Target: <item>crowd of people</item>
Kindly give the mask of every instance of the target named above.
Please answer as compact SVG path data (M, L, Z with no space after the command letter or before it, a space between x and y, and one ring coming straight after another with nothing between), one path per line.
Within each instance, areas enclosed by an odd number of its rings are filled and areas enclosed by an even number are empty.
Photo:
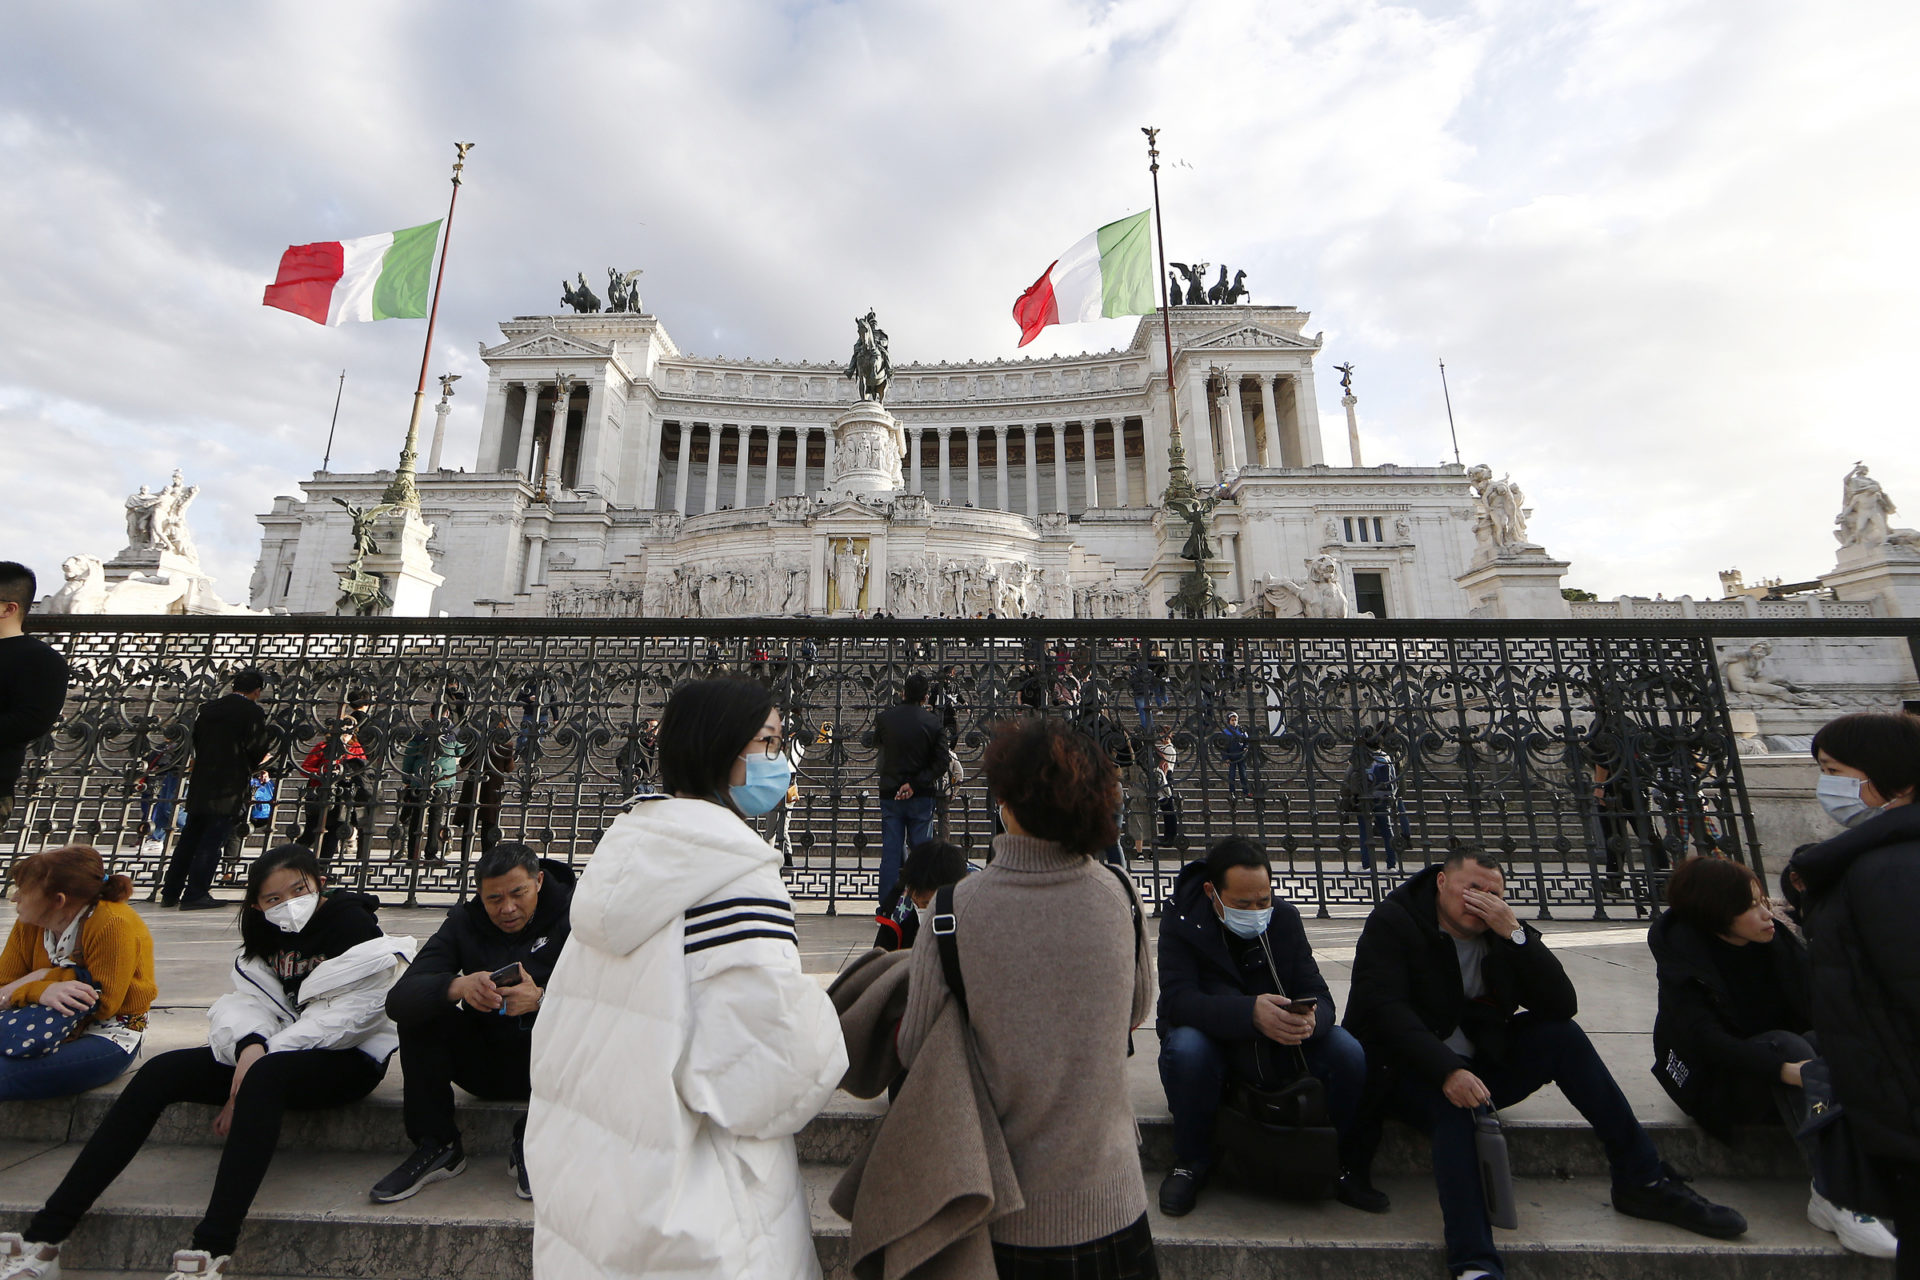
M378 899L328 882L325 816L248 866L229 992L210 1007L207 1043L138 1060L162 975L130 882L84 844L30 853L10 869L17 919L0 955L0 1101L69 1096L129 1076L58 1186L20 1231L0 1234L0 1280L56 1278L63 1244L177 1101L209 1105L223 1147L204 1215L173 1259L172 1280L224 1275L289 1110L338 1108L367 1097L399 1060L407 1157L368 1190L374 1202L402 1201L467 1167L455 1090L524 1107L509 1143L514 1188L533 1204L535 1276L806 1277L820 1272L794 1137L839 1090L891 1100L866 1149L833 1190L855 1267L902 1275L935 1258L950 1275L1141 1278L1159 1275L1128 1068L1152 1019L1174 1158L1156 1197L1165 1218L1191 1213L1215 1179L1391 1213L1371 1171L1384 1123L1396 1116L1428 1134L1449 1272L1462 1280L1505 1275L1479 1152L1500 1111L1554 1083L1605 1146L1615 1211L1723 1240L1747 1231L1741 1212L1703 1197L1660 1153L1578 1020L1581 995L1544 935L1515 914L1497 855L1458 843L1388 892L1365 921L1341 1011L1295 906L1276 894L1268 851L1244 838L1223 839L1180 871L1153 938L1124 862L1122 766L1070 717L1018 713L995 726L982 761L1000 832L978 868L936 829L954 739L942 673L912 677L871 728L889 805L875 943L824 990L804 969L780 852L755 826L789 799L795 759L773 691L751 678L707 677L675 688L645 744L660 787L632 798L580 873L518 841L495 840L476 866L471 891L424 945L384 929ZM1677 865L1648 939L1659 975L1652 1074L1709 1135L1778 1122L1795 1135L1812 1181L1807 1217L1859 1254L1894 1257L1901 1280L1920 1275L1920 1251L1896 1227L1920 1220L1920 957L1905 935L1920 906L1920 719L1864 712L1835 719L1814 740L1819 803L1845 829L1786 864L1777 901L1744 864L1707 854ZM194 781L209 810L244 815L263 751L257 673L242 671L196 733ZM0 565L0 769L43 711L17 701L22 673L50 669L18 627L26 602ZM157 891L185 908L210 890L206 858L228 839L211 818L184 840ZM1355 788L1385 860L1406 853L1391 776L1370 749ZM1165 773L1173 746L1157 733L1144 766Z

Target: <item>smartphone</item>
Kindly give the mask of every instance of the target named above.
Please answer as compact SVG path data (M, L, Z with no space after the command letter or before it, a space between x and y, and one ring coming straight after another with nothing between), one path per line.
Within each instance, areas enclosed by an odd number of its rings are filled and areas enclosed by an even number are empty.
M521 966L516 962L493 972L490 976L491 980L496 987L506 987L519 985L523 980Z
M1302 999L1293 1000L1283 1006L1286 1012L1302 1015L1310 1013L1317 1007L1317 997L1310 997Z

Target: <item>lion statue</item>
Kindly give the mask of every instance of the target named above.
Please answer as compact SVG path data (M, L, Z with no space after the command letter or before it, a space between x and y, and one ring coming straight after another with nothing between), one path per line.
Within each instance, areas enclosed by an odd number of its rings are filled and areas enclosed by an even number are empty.
M65 580L64 585L47 598L41 608L44 614L93 614L103 612L107 594L102 561L92 556L74 555L61 562Z

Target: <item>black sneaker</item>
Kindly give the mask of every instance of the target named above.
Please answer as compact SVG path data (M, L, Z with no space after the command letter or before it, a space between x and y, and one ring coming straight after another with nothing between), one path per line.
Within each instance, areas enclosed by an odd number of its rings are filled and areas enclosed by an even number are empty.
M1391 1203L1387 1194L1374 1187L1366 1173L1343 1169L1336 1187L1336 1198L1343 1204L1368 1213L1383 1214L1390 1211Z
M187 899L180 902L178 909L184 911L191 911L219 909L229 905L208 895L203 895L199 897Z
M1170 1217L1184 1216L1195 1207L1199 1191L1206 1181L1206 1175L1190 1169L1176 1167L1170 1171L1161 1184L1158 1195L1161 1212Z
M1615 1210L1629 1216L1668 1223L1715 1239L1732 1239L1745 1233L1748 1225L1743 1215L1729 1207L1713 1204L1686 1184L1691 1180L1663 1162L1660 1178L1651 1184L1638 1186L1615 1183L1612 1192Z
M511 1144L508 1165L509 1171L515 1180L516 1195L521 1199L531 1201L532 1193L524 1156L524 1130L516 1127Z
M453 1177L464 1171L466 1161L460 1140L456 1138L450 1143L441 1143L430 1140L421 1142L409 1158L372 1188L369 1196L376 1203L392 1203L411 1197L429 1183Z

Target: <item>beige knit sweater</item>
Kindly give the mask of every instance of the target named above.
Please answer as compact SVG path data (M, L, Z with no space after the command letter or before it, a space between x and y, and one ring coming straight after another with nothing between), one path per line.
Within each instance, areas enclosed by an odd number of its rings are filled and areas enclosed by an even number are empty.
M955 887L957 937L976 1045L987 1086L1002 1126L1026 1208L991 1224L992 1239L1021 1246L1074 1245L1118 1232L1146 1213L1147 1201L1126 1077L1127 1032L1148 1017L1155 996L1150 953L1144 945L1137 948L1127 895L1112 872L1087 857L1066 854L1055 842L1004 834L994 841L994 861ZM897 1040L908 1069L949 995L930 929L913 949L911 991Z

